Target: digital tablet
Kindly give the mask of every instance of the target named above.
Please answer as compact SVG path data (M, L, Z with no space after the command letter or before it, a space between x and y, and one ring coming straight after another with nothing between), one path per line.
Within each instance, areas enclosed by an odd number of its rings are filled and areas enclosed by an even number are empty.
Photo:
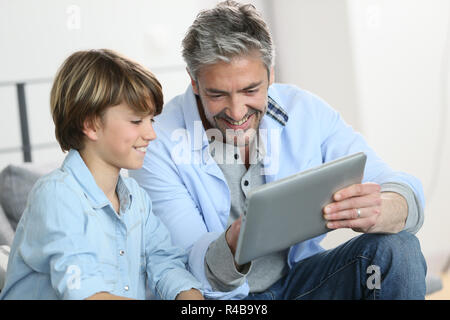
M326 227L326 222L323 216L323 208L331 202L334 193L348 186L362 182L366 160L366 155L362 153L357 153L321 165L274 182L269 183L251 190L247 199L247 209L243 217L235 257L236 262L241 265L255 259L271 253L286 249L293 245L326 233L331 230Z

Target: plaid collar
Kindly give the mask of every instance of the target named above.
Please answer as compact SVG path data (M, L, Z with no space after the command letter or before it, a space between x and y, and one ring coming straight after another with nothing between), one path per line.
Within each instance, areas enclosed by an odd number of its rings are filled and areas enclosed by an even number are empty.
M282 125L285 126L286 124L289 119L289 117L286 111L274 100L269 96L268 99L268 106L266 114L273 119Z

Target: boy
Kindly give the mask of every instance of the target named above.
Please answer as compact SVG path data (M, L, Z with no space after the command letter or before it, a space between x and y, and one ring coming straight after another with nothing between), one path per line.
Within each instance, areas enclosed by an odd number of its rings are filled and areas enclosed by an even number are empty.
M159 299L203 299L200 283L186 270L187 257L184 251L171 245L169 233L159 219L153 215L150 199L134 180L119 176L120 168L135 169L141 168L149 142L156 138L152 125L153 117L162 111L163 97L160 83L148 70L110 50L92 50L75 52L64 62L55 79L51 93L51 110L55 126L56 137L63 151L69 152L62 166L37 182L29 196L27 207L17 228L8 266L5 286L0 295L0 299L120 299L128 298L145 299L147 286Z

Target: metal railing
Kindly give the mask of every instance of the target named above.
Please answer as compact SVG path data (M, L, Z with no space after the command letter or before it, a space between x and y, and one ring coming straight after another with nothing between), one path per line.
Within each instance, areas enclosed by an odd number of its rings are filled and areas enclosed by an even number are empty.
M27 110L26 87L29 85L51 83L54 78L35 78L37 79L32 79L16 81L8 81L0 82L0 87L15 87L16 89L19 112L21 137L22 145L19 147L0 148L0 154L9 153L14 153L20 151L23 153L23 162L32 162L32 150L46 149L53 148L58 145L55 143L48 143L36 144L32 146L30 137L28 113ZM165 74L173 72L185 71L185 66L179 65L170 65L166 66L149 68L154 74Z
M24 81L14 82L6 81L8 82L0 82L0 87L8 87L15 86L17 95L18 107L19 111L20 125L21 139L22 143L21 147L11 148L0 148L0 153L10 153L20 151L22 151L23 155L23 162L32 162L32 147L30 137L26 95L25 89L27 85L45 83L49 83L53 80L50 78L41 78L39 79L32 79ZM49 144L36 145L35 148L47 148L52 147L56 144L47 143Z

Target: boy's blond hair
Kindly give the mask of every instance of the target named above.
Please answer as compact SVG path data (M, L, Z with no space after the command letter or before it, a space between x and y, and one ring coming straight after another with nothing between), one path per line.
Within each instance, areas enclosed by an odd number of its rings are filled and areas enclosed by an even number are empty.
M151 72L137 63L111 50L103 49L99 50L79 51L68 57L58 71L52 87L50 101L52 115L55 126L55 134L63 152L71 149L82 150L84 146L84 135L83 130L85 121L94 121L102 118L107 108L122 103L127 103L138 115L157 115L162 112L163 102L163 96L161 84Z

